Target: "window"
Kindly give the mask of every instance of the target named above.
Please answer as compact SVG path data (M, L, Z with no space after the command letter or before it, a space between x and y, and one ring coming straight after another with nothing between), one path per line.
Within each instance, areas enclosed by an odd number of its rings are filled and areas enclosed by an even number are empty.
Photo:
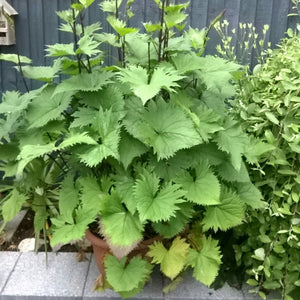
M0 37L6 37L6 33L4 32L0 32Z

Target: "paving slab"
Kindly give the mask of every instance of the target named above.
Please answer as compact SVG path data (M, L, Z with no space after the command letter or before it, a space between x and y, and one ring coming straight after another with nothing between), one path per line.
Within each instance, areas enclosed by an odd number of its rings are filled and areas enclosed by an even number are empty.
M19 258L11 275L2 292L1 300L21 300L25 299L56 300L82 299L82 296L88 270L89 262L91 254L87 254L88 258L88 261L78 263L76 259L76 253L48 253L48 265L46 265L46 258L44 252L36 253L29 252L27 253L22 253Z
M20 255L20 253L16 252L10 252L0 251L0 295L6 284L18 260Z
M99 300L99 299L103 300L122 299L119 294L109 289L102 292L93 291L94 284L96 279L99 275L99 271L93 258L92 257L86 284L83 296L83 300ZM152 275L153 275L149 281L145 286L143 291L132 298L126 298L129 299L156 300L160 300L164 299L162 291L163 284L162 283L162 277L158 269L155 269Z
M6 241L10 241L12 238L15 232L25 216L27 212L27 210L21 210L14 218L14 219L7 223L4 230L5 230L5 239Z
M227 283L220 289L216 290L210 289L196 280L192 276L192 272L188 272L185 276L183 280L177 287L175 290L165 295L165 299L170 300L179 300L177 299L186 300L244 300L244 296L242 291L231 287Z
M248 291L254 288L246 284L244 284L242 288L242 291L244 295L244 299L247 300L262 300L262 299L258 294L254 293L251 293ZM281 298L281 296L279 292L275 291L271 291L270 293L266 295L266 299L269 300L280 300Z

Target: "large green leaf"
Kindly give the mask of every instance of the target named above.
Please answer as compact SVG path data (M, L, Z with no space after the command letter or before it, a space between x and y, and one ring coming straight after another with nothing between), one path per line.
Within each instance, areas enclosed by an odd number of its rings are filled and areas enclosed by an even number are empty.
M240 199L250 206L254 209L265 208L267 204L266 202L262 201L263 197L261 193L257 187L250 182L246 183L238 183L234 185L237 189L237 193Z
M101 107L93 123L92 128L97 134L97 136L99 139L95 145L86 147L81 151L79 156L81 161L87 165L91 167L96 165L102 162L102 160L110 156L119 159L119 153L118 149L120 137L120 127L118 123L118 115L111 112L111 110L105 112Z
M49 122L49 121L58 119L61 115L63 111L67 109L72 99L73 92L65 92L58 95L54 95L55 87L53 86L48 86L42 91L40 95L33 100L29 107L28 112L28 116L29 128L38 128L43 126Z
M81 198L82 206L83 208L89 210L93 210L97 212L104 208L104 194L100 187L100 186L96 178L92 177L82 177L78 180L81 186L80 190L81 192L80 200Z
M104 264L105 263L106 276L109 283L117 292L123 292L130 291L140 286L139 285L147 280L152 270L151 264L145 260L139 257L133 257L127 264L127 257L122 258L120 261L115 257L111 255L106 257Z
M70 124L70 128L80 127L78 128L80 128L88 125L92 123L97 114L97 112L95 109L88 107L80 107L72 116L75 118L73 122Z
M59 59L52 67L48 66L23 66L22 69L22 75L28 78L37 80L50 82L54 78L58 76L57 74L60 70L61 66Z
M113 15L109 15L107 18L108 23L112 26L115 31L121 36L124 36L131 33L137 32L139 30L136 28L132 28L126 27L126 23L123 21L114 17Z
M97 54L100 53L99 44L98 42L94 41L92 37L86 34L83 37L82 36L78 42L78 48L75 53L78 54L85 54L89 56L92 56Z
M15 54L8 54L1 53L0 56L0 60L2 60L12 62L16 64L20 63L19 62L23 64L31 64L31 59L25 56L23 56Z
M239 124L235 121L231 119L227 119L224 125L225 129L218 132L216 140L220 148L224 151L230 154L232 164L237 171L239 171L241 167L242 161L242 155L248 142L246 134L242 130Z
M116 188L116 191L122 199L122 201L126 206L133 216L137 209L136 201L134 195L134 186L135 182L133 178L128 173L124 172L118 172L114 177L114 184Z
M74 75L68 79L65 80L57 86L54 92L54 95L59 94L64 92L77 91L79 90L84 91L96 91L101 89L106 85L112 82L111 78L113 77L113 73L109 72L99 71L95 71L92 73L83 73L76 75Z
M21 209L23 204L27 201L28 197L25 195L20 193L18 190L14 188L7 197L2 207L2 213L5 224L6 223L12 220Z
M201 143L201 138L194 127L192 120L190 120L180 108L171 105L160 99L158 102L151 101L149 104L148 109L136 117L128 116L128 119L124 121L126 128L137 138L149 146L153 147L155 153L157 153L159 159L168 158L175 154L178 150L191 147L200 143Z
M185 242L185 239L181 239L180 237L176 237L172 243L171 247L168 249L166 249L162 242L157 242L150 246L147 255L152 257L152 263L160 264L160 269L165 275L171 279L174 279L182 270L186 263L186 259L189 249L189 244Z
M26 109L30 102L30 101L37 95L32 93L34 92L27 93L23 95L20 95L20 93L16 91L8 91L2 95L2 101L0 104L0 113L2 114L11 113L15 113L22 110Z
M218 242L210 237L206 238L205 235L202 239L202 247L200 251L194 249L190 249L188 255L187 260L187 264L194 268L193 275L197 280L203 283L208 286L212 284L216 277L218 273L220 264L221 264L221 260L220 247L218 246Z
M75 209L79 202L79 192L74 183L74 179L72 175L69 175L63 180L59 194L59 206L60 214L63 215L66 222L72 224L73 222L73 210Z
M162 235L167 238L171 238L173 237L182 231L188 223L191 218L192 218L194 211L193 206L192 204L187 202L188 203L184 203L178 204L179 209L176 211L176 215L170 218L170 220L166 222L167 221L161 222L153 222L152 225L153 229L159 234Z
M190 201L202 205L215 205L220 204L220 186L219 182L217 178L210 169L208 163L204 161L198 164L192 171L192 173L186 171L180 175L176 178L175 182L181 185L183 189L187 192L185 196Z
M128 83L130 87L134 94L140 98L144 104L150 99L157 95L162 88L170 92L173 92L175 87L179 86L177 82L178 81L183 78L175 69L163 67L160 66L154 69L151 79L146 69L142 67L138 66L130 66L125 69L120 69L119 80L124 83Z
M207 55L207 56L201 58L201 70L199 73L200 77L206 85L208 90L215 92L224 94L226 97L230 97L234 95L235 91L230 81L232 78L232 72L236 71L241 67L233 62L228 61L221 58L211 56Z
M110 243L115 246L130 246L138 241L142 239L143 224L140 221L138 215L132 215L122 204L122 200L115 192L111 195L106 197L106 203L102 209L101 216L102 231L104 232L105 236L109 238Z
M147 152L148 148L142 143L124 131L122 131L121 134L121 138L119 146L120 160L126 169L130 164L134 158L138 157L146 152Z
M136 184L134 189L138 212L142 221L149 220L154 222L161 221L166 221L170 219L170 217L174 216L175 212L178 208L177 204L184 202L182 198L186 192L180 189L180 185L168 183L163 186L164 187L159 188L159 183L160 179L153 173L144 170L143 174L141 174L139 179L136 180Z
M203 225L203 228L205 231L211 228L215 231L219 230L226 230L237 225L241 223L244 217L244 205L236 194L227 188L223 188L221 192L221 204L216 205L214 206L210 206L206 208L205 216L202 221Z

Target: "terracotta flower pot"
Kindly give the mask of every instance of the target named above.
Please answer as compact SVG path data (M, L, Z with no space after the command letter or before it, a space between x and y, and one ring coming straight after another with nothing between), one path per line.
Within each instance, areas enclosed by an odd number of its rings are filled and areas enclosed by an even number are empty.
M93 249L94 257L96 261L99 270L103 277L104 275L105 277L105 272L104 259L105 255L110 252L110 250L109 246L106 241L93 234L88 228L85 235L87 239L91 242ZM127 256L130 258L136 256L136 255L140 255L144 257L146 254L150 245L154 243L155 241L159 241L162 240L162 236L158 236L153 238L140 242L137 247L130 252Z

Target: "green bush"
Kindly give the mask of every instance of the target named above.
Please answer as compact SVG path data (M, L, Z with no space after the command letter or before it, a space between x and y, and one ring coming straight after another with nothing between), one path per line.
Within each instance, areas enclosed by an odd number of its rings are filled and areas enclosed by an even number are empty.
M266 202L265 208L261 210L248 210L245 224L235 229L235 234L245 238L244 242L235 246L237 261L246 267L249 278L248 283L254 287L253 291L259 292L264 299L266 290L281 289L282 293L282 299L298 299L300 292L300 222L299 207L300 185L300 39L299 33L288 30L288 37L283 40L277 50L271 51L265 64L256 66L252 75L243 80L233 109L244 125L245 130L252 136L253 142L248 151L250 152L268 151L257 160L248 155L248 161L251 165L250 176L261 191Z

